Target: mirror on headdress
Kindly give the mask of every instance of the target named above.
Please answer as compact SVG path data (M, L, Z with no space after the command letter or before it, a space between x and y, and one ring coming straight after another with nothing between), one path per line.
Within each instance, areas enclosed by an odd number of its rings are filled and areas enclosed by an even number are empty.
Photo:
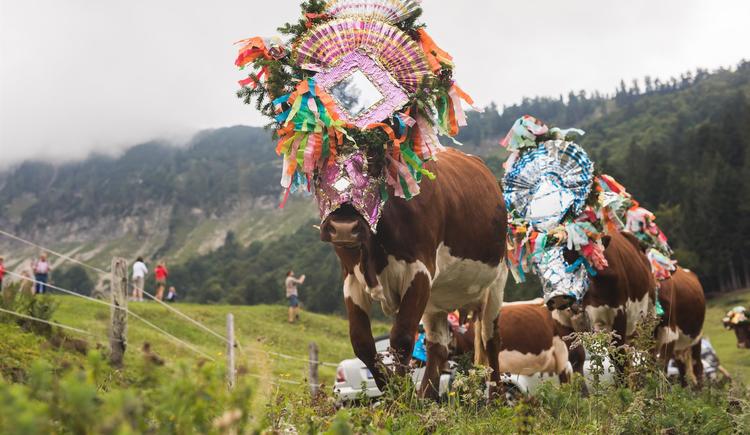
M340 107L346 111L351 119L355 119L383 101L384 96L366 75L361 70L357 69L345 78L330 87L330 91Z
M575 199L573 192L563 187L557 177L547 173L539 182L536 187L536 191L532 193L532 198L528 205L526 215L529 220L538 230L547 231L554 229L560 223Z

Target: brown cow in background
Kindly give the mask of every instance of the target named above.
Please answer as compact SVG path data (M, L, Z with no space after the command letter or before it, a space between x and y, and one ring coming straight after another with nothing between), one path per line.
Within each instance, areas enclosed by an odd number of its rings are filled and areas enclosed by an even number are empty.
M582 321L581 316L575 315L571 309L560 304L561 300L553 298L548 303L548 308L554 310L553 317L563 326L577 332L605 330L612 331L617 335L614 340L614 345L619 347L624 344L635 334L638 324L645 317L654 312L656 281L652 274L648 260L641 250L637 239L630 233L614 233L604 238L605 249L604 254L609 265L605 270L599 271L596 276L591 277L591 284L582 301L581 308L585 313L588 322ZM574 250L565 253L568 264L572 264L578 255ZM616 357L613 362L619 373L622 373L621 361Z
M568 364L569 356L568 347L563 338L564 331L559 328L560 324L553 319L551 313L545 306L542 299L509 303L504 303L502 313L498 320L501 340L501 351L499 355L500 372L525 375L548 374L559 376L560 382L568 382L572 373Z
M496 320L499 314L508 271L504 261L506 229L506 212L502 193L494 176L479 158L449 149L438 154L437 159L426 164L426 169L436 175L436 180L424 179L421 184L421 193L409 201L393 196L386 202L375 233L369 231L367 223L351 205L345 205L329 215L321 225L321 240L332 243L342 266L344 281L344 296L349 320L350 336L354 352L370 370L381 391L386 384L386 375L376 364L376 351L370 324L371 302L380 302L385 313L395 317L390 336L399 370L404 373L410 359L420 318L425 323L427 356L426 372L419 392L426 397L437 397L440 370L447 360L450 335L447 313L459 308L478 312L481 349L488 354L494 381L499 381L498 355L500 343ZM373 158L368 167L371 176L381 176L383 166Z
M688 270L678 267L671 278L659 282L659 289L658 298L664 312L656 332L659 359L666 370L669 359L674 358L680 373L680 377L684 384L686 371L687 377L691 384L701 385L703 376L703 365L701 361L701 339L706 310L706 304L703 288L696 275Z
M546 307L542 298L529 301L504 302L501 316L497 319L501 342L501 350L498 356L500 372L505 373L527 375L546 374L558 376L561 382L568 382L573 370L583 375L583 364L585 360L585 350L580 345L571 351L565 337L573 331L561 325L553 319L551 313ZM460 355L473 350L473 324L471 324L465 333L458 333L454 331L455 355ZM577 370L570 369L574 361L578 364Z
M727 314L723 319L723 324L725 328L734 331L737 339L737 347L739 348L750 349L750 319L748 319L748 311L743 307L737 307L727 313Z

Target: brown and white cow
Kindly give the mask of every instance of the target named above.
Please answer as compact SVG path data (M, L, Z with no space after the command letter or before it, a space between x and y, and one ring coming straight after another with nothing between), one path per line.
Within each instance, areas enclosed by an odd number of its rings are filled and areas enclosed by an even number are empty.
M501 342L498 364L499 370L504 373L527 375L546 374L559 376L561 382L569 381L572 370L569 364L570 352L564 337L571 332L553 319L551 313L546 307L542 298L529 301L504 302L501 316L497 319ZM457 355L473 350L473 323L464 334L456 334L456 342L460 344L455 350ZM585 358L585 352L581 346L572 351L580 354L580 373L583 374L583 362Z
M356 356L361 359L372 373L379 388L383 389L387 376L376 363L376 352L369 316L372 301L380 302L385 313L395 317L389 338L400 370L408 364L420 319L425 323L427 362L426 372L420 391L423 396L437 397L440 369L447 359L450 334L447 313L456 309L468 309L479 313L483 350L494 357L490 359L494 381L500 380L497 358L500 348L496 319L500 311L507 270L504 261L506 226L506 212L502 193L494 176L479 158L449 149L438 154L437 159L426 164L426 168L436 176L435 180L424 179L421 184L421 193L409 201L392 196L385 204L375 233L371 232L362 216L351 205L344 205L328 216L321 225L321 239L333 244L343 270L345 302L348 314L351 342ZM369 169L374 176L383 170L372 161Z
M635 334L638 324L647 316L654 312L656 281L652 274L648 260L641 250L637 239L630 233L614 233L604 238L605 249L604 254L609 265L605 270L598 271L596 276L591 277L591 284L582 301L581 305L586 321L580 321L581 316L574 314L571 309L563 309L554 298L548 304L548 308L553 309L552 317L562 325L578 332L589 330L607 330L616 333L614 344L619 347ZM577 253L570 251L566 253L566 259L570 264L577 258ZM622 368L615 359L614 363L620 373Z
M743 307L737 307L727 313L723 320L723 324L725 328L734 331L737 339L737 347L743 349L750 349L750 320L747 319L748 313Z
M555 321L541 299L532 301L526 301L504 304L502 315L498 320L501 340L501 351L499 355L500 372L525 375L546 374L559 376L561 382L568 382L572 373L569 364L569 352L568 347L563 338L559 323Z
M664 312L656 331L656 337L658 348L658 354L665 370L670 359L674 358L680 373L681 379L684 384L686 371L688 380L693 384L700 385L703 375L703 365L701 361L701 339L706 310L706 304L703 288L696 275L688 270L678 267L670 278L659 282L659 289L658 298Z

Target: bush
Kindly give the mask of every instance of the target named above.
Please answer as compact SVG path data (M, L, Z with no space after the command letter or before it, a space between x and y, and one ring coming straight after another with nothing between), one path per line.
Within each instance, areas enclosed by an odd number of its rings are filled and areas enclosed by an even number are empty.
M2 298L0 298L0 306L6 310L14 311L18 313L40 319L50 321L59 304L49 294L35 296L23 290L21 283L15 283L9 285L4 288ZM52 327L47 324L5 313L0 313L0 321L8 323L16 323L25 330L41 335L49 337L52 332Z
M32 367L26 384L10 384L0 379L0 434L90 433L116 434L125 433L246 433L250 428L250 389L244 378L240 377L236 387L230 391L227 387L223 368L214 364L178 365L171 374L166 369L148 365L141 366L140 378L149 378L152 383L135 388L120 384L113 372L99 352L91 351L83 367L71 367L61 370L42 360L36 362Z

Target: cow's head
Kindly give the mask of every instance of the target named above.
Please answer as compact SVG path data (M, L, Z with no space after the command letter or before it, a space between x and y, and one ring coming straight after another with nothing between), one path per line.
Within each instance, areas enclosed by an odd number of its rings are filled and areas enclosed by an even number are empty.
M579 257L578 253L563 247L553 247L546 250L535 259L535 268L541 280L544 299L549 311L562 310L575 307L576 311L589 285L589 280L586 267L576 261Z
M331 243L338 248L349 249L357 249L366 244L376 231L383 207L382 191L383 185L383 166L375 156L366 154L360 150L337 157L335 164L328 165L321 169L316 179L315 192L322 222L320 227L321 240Z
M737 339L737 348L743 348L750 349L750 318L748 318L747 311L742 307L736 307L729 311L722 321L725 328L732 330L735 332Z

